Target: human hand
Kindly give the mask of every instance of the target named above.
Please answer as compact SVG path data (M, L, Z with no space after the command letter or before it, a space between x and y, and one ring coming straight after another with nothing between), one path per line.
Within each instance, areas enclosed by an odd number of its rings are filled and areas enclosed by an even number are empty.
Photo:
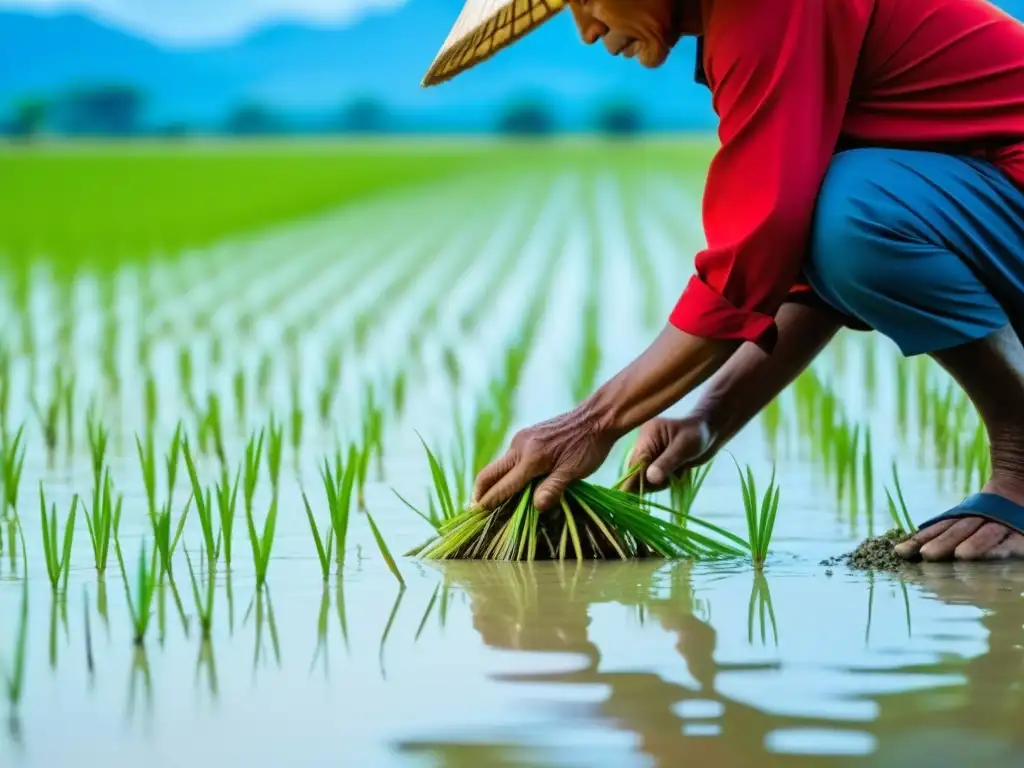
M628 467L645 466L644 487L653 491L662 489L674 478L689 469L707 462L714 453L714 440L710 426L703 418L693 416L680 419L654 418L643 425L628 461ZM634 475L625 486L625 490L637 491L641 484L640 475Z
M607 457L618 436L602 426L584 405L573 411L519 432L513 439L508 452L483 470L476 480L473 497L476 504L486 509L493 509L514 496L537 477L546 476L534 493L534 504L541 511L553 508L560 500L564 491L571 482L587 477L598 469Z

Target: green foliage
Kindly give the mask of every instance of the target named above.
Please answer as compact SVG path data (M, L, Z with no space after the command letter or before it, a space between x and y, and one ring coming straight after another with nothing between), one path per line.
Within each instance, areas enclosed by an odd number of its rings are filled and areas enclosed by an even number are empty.
M767 556L773 531L780 498L780 489L776 482L776 476L774 467L768 487L763 496L759 497L752 469L749 465L744 473L737 462L737 468L740 478L748 531L748 542L755 567L761 569Z
M148 629L152 613L153 601L159 576L157 570L157 554L154 548L152 559L148 559L145 539L141 545L137 570L135 592L133 596L119 541L115 541L115 549L124 586L128 607L132 621L134 633L133 639L136 646L142 647Z
M99 575L105 574L109 556L111 541L116 539L119 531L123 502L123 495L114 493L112 480L109 470L106 470L102 484L94 487L92 513L86 507L84 511L93 551L96 570Z
M200 623L203 638L209 641L212 628L214 609L214 576L212 572L208 572L205 594L201 592L200 588L187 547L184 548L191 583L193 596ZM211 561L210 553L206 553L207 560Z
M350 446L346 459L342 461L342 453L340 449L335 452L333 465L325 458L321 472L321 478L328 504L335 547L336 564L338 573L342 572L344 568L348 527L353 505L353 497L360 461L360 451L354 446Z
M673 519L677 524L684 526L691 514L692 508L699 493L712 467L712 462L702 466L690 468L671 480L669 489Z
M26 454L26 447L23 441L24 425L20 426L13 439L5 432L0 443L0 461L3 471L3 510L9 519L16 519L20 485Z
M321 566L323 578L325 582L329 579L334 538L334 529L329 526L327 530L326 543L321 533L305 491L301 491L304 505Z
M896 527L903 532L909 535L916 533L917 529L913 523L903 495L896 462L892 463L892 476L896 494L896 500L888 488L885 490L890 514ZM898 499L898 507L896 502Z
M66 592L74 534L76 516L79 499L77 493L73 498L64 526L62 545L58 551L59 528L58 530L56 503L52 504L48 512L45 494L42 483L39 483L39 493L43 546L48 576L53 590Z
M213 502L209 488L204 489L199 480L195 462L190 447L188 439L183 442L182 448L185 462L192 489L192 497L195 503L200 522L209 570L213 572L221 549L221 535L219 531L215 536L214 529L214 517Z
M405 587L405 582L389 549L378 527L370 513L367 510L366 515L374 537L383 558L389 569L398 581L401 586Z
M264 521L262 535L257 532L254 516L247 508L246 515L248 531L252 552L258 590L265 584L275 535L278 510L278 502L276 496L272 500L270 508Z

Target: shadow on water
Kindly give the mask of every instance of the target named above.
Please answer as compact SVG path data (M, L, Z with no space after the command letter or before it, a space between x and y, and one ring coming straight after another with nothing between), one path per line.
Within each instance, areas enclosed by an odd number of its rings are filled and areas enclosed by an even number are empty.
M526 686L553 685L544 707L558 724L595 723L629 735L644 763L672 767L694 759L698 765L743 766L761 764L835 764L848 758L814 756L814 745L798 745L790 754L780 737L837 738L850 723L825 712L793 714L755 697L753 704L723 690L721 679L754 678L781 666L764 660L721 662L721 638L708 619L710 605L695 596L691 564L663 565L446 563L441 567L445 583L433 592L416 634L420 635L442 591L450 584L469 598L473 629L488 648L521 653L572 654L577 661L555 672L503 671L489 676L499 683L524 687L523 697L534 695ZM906 617L906 639L899 651L915 658L894 667L883 660L887 649L871 649L880 656L876 669L851 663L839 669L847 677L897 674L903 682L859 697L874 703L876 715L856 725L875 746L856 761L877 766L915 765L927 753L930 765L960 765L970 760L1006 767L1024 765L1024 602L1024 568L938 566L909 570L904 580L885 578ZM430 757L445 765L543 765L564 764L520 734L489 731L443 739L404 740L396 746L404 753ZM595 607L611 603L633 610L645 629L660 629L671 636L678 664L652 663L650 669L612 670L592 632ZM988 640L987 651L973 658L947 651L925 654L934 660L921 664L924 640L912 631L909 591L919 600L980 608ZM780 641L768 576L754 574L746 626L749 646L778 646ZM574 700L571 689L605 690L600 702ZM870 645L875 583L871 580L864 638ZM830 642L827 628L814 627L822 643ZM930 636L932 650L944 636L941 628ZM577 763L593 748L581 743ZM800 695L782 690L782 698Z

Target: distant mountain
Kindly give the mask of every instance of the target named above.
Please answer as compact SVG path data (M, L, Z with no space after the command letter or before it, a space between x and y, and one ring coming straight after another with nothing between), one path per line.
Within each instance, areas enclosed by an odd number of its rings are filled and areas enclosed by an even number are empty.
M634 62L615 59L580 44L568 14L544 26L519 44L454 81L437 88L421 90L419 82L461 8L462 0L411 0L400 8L379 10L345 27L320 27L291 23L272 24L232 44L192 49L165 48L79 13L38 14L0 11L0 114L19 97L56 94L78 85L115 83L136 85L147 94L147 119L154 123L185 122L201 126L219 125L234 106L251 99L313 120L339 109L344 102L366 95L383 102L411 125L428 130L473 130L491 127L501 106L525 96L549 103L563 129L583 127L597 108L612 99L632 102L642 111L647 126L663 129L713 125L708 94L693 82L693 42L686 40L665 69L645 72Z

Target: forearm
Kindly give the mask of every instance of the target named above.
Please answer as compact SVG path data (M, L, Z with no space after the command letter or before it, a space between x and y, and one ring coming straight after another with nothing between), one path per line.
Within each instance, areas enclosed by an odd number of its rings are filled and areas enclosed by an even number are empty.
M726 443L795 379L809 365L836 333L841 324L835 314L829 310L791 303L782 306L776 317L778 340L771 355L752 344L744 344L720 369L695 407L694 413L707 423L716 449Z
M710 340L694 336L667 325L650 347L621 372L596 392L580 409L599 430L615 438L621 436L664 411L702 383L726 363L738 348L738 342Z

